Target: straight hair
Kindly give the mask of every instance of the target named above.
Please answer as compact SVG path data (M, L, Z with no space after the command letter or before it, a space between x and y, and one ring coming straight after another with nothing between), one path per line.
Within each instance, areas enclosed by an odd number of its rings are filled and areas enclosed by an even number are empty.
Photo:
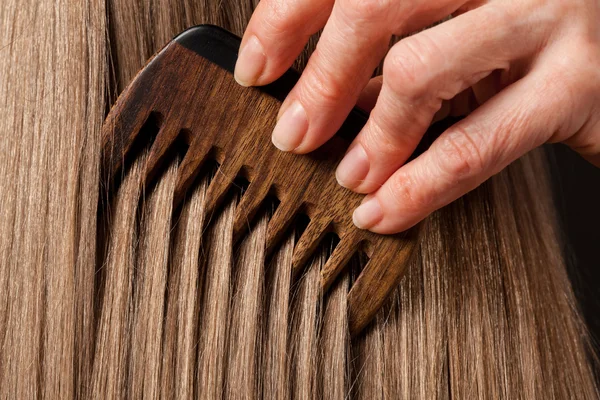
M469 194L430 216L421 234L418 251L399 287L373 322L359 337L350 338L346 311L348 290L364 262L359 256L326 294L320 290L320 270L336 243L326 239L298 279L291 276L293 246L303 229L297 222L271 258L265 255L266 225L278 202L267 203L239 245L232 246L233 212L243 192L234 189L203 232L205 192L216 170L207 167L176 211L172 206L179 159L169 161L152 187L142 185L145 150L131 163L113 199L99 186L100 128L108 109L145 61L184 28L201 23L215 23L241 35L256 3L252 1L208 0L112 0L96 2L81 0L4 0L0 13L0 235L0 398L179 398L226 399L291 398L357 399L418 398L597 399L598 393L594 375L596 360L567 276L543 149L525 156ZM314 36L295 66L301 69L317 42Z

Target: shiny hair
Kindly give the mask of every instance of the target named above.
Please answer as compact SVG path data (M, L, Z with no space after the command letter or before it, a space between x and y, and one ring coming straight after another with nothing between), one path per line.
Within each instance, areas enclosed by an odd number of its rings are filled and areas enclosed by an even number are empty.
M145 152L132 163L115 198L109 200L99 183L100 127L110 105L147 59L178 32L197 23L214 23L241 34L255 4L250 1L208 0L113 0L94 2L83 0L3 0L0 17L0 398L285 398L365 399L420 398L597 399L590 339L578 311L561 253L543 150L526 155L474 191L429 217L420 239L419 250L400 286L376 319L359 338L349 337L346 307L348 289L363 260L358 257L327 294L320 291L319 270L335 245L335 240L326 241L298 280L291 277L291 253L302 224L297 224L271 259L265 257L266 224L277 202L264 209L239 247L232 244L233 212L241 193L232 192L206 231L202 231L204 195L214 170L207 170L189 192L181 210L173 210L172 200L178 165L176 158L164 167L156 185L146 188L140 183ZM297 65L300 69L317 40L313 38Z

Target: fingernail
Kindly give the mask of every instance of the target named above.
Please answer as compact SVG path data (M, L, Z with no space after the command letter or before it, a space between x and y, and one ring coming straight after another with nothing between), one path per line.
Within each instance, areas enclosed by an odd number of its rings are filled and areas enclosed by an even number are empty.
M336 169L336 179L341 186L351 189L359 185L366 177L369 171L370 165L367 154L361 144L355 144L344 157Z
M367 196L361 205L354 211L353 216L353 223L360 229L370 229L383 219L383 212L381 208L380 204L378 200L375 196Z
M266 57L262 45L256 36L252 36L247 41L239 53L234 72L234 78L241 86L250 86L254 85L260 76L266 64Z
M300 145L308 129L308 121L306 113L302 105L298 101L294 101L284 112L279 119L273 131L272 138L273 144L279 149L283 151L292 151Z

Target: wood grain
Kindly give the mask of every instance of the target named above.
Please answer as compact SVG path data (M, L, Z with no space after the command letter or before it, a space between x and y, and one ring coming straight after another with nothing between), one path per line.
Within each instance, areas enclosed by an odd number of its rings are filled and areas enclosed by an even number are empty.
M299 212L305 213L311 221L296 246L292 265L296 272L302 268L326 233L335 232L341 240L321 272L323 289L328 289L354 253L359 250L365 251L370 259L349 293L349 317L351 334L357 334L367 325L398 283L417 244L419 226L401 234L384 236L357 229L352 222L352 213L364 197L337 185L335 171L349 144L343 132L309 155L297 155L278 151L270 141L280 101L255 88L244 88L236 84L230 73L176 42L172 42L147 64L118 100L103 125L103 168L106 186L112 185L137 141L150 139L137 137L143 133L142 128L152 114L160 123L158 134L154 140L146 168L146 182L151 182L175 142L185 143L188 147L180 166L176 189L175 203L180 202L208 158L216 158L220 167L208 190L206 215L210 216L217 208L238 174L243 170L250 183L236 210L234 235L238 238L245 233L266 195L275 194L281 202L268 226L266 250L271 251L278 245L287 229ZM341 130L357 131L356 127L346 125Z

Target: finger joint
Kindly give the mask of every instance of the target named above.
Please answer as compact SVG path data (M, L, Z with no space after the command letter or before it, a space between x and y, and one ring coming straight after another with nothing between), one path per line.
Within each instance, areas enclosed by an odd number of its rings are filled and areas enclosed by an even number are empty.
M436 153L439 158L438 162L443 173L450 177L450 179L461 181L481 174L485 169L485 158L482 153L480 146L476 141L468 130L461 126L456 126L449 129L436 143Z
M435 44L426 39L424 35L415 35L402 40L394 46L384 61L384 67L383 71L384 77L390 87L395 93L416 101L428 95L428 80L427 71L431 68L436 52L439 52Z
M332 107L339 103L340 99L345 96L346 89L335 79L334 75L329 72L325 66L314 63L310 69L310 73L307 77L309 81L302 86L306 88L304 95L314 101L318 101L322 105L328 107Z
M385 187L389 196L393 201L397 209L401 209L407 213L417 213L423 210L430 210L434 202L434 196L428 191L419 190L419 187L411 175L402 172L400 169L388 182L384 187Z

